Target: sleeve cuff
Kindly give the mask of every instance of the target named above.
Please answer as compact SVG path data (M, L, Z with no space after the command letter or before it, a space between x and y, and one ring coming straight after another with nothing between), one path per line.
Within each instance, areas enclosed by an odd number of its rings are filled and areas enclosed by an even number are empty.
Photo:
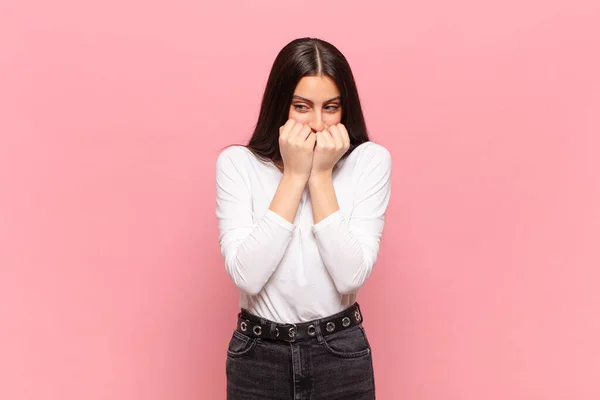
M275 223L282 227L291 232L295 231L296 227L296 224L293 224L288 221L284 218L270 209L267 209L266 216L268 218Z
M342 216L341 210L339 209L323 219L316 224L315 223L312 227L313 232L316 233L322 230L328 226L333 222L341 220Z

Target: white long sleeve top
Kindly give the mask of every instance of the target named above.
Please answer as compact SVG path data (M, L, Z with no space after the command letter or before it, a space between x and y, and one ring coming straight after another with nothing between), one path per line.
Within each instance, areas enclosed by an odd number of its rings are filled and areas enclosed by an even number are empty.
M226 270L240 291L240 306L261 317L281 323L304 322L338 313L356 302L357 293L370 274L378 256L386 209L391 195L391 155L386 148L373 142L365 142L357 147L351 154L338 162L338 167L333 174L333 184L340 209L314 224L308 184L303 193L293 224L268 208L284 174L271 162L263 162L243 146L231 146L220 152L216 162L216 213L219 231L219 242Z

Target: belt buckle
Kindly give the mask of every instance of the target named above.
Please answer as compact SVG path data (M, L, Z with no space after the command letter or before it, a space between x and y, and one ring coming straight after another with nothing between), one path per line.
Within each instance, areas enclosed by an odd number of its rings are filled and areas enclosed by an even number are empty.
M291 337L291 339L284 339L284 341L292 343L296 341L297 331L297 327L295 323L292 323L290 328L288 328L287 335Z

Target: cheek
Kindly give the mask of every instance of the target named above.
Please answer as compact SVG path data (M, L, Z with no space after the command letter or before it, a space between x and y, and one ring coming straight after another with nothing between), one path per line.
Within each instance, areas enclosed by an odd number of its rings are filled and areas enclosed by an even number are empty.
M308 117L308 113L304 113L298 112L292 107L291 106L289 111L288 118L288 119L292 119L298 123L307 123L309 122Z
M342 114L341 112L340 112L333 115L326 115L324 119L324 122L328 125L335 125L341 122Z

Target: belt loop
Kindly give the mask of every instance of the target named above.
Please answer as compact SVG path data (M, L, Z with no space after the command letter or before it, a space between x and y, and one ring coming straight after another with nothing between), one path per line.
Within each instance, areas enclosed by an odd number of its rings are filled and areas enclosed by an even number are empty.
M276 338L277 334L276 329L277 329L276 325L278 325L274 322L273 321L270 325L270 335L272 339Z
M316 336L319 344L323 343L324 341L323 335L321 329L320 321L318 319L314 324L316 331Z

